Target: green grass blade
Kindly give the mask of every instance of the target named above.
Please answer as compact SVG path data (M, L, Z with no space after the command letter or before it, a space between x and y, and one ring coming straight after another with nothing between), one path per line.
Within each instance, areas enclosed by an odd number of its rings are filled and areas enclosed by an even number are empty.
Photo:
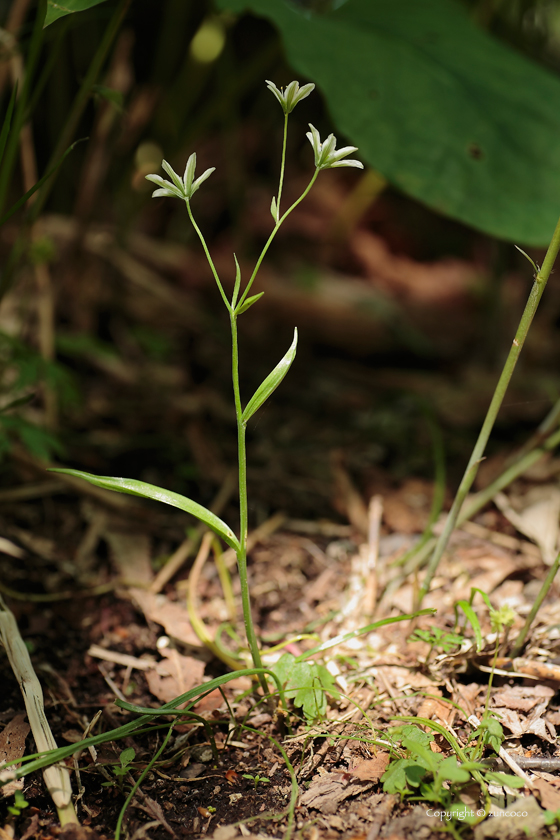
M105 489L159 501L187 512L203 522L219 536L236 552L240 549L239 543L235 535L228 525L208 509L186 497L174 492L138 480L115 477L99 476L78 470L63 468L53 468L49 471L61 473L81 478L94 485Z
M308 651L296 657L297 662L304 661L311 656L354 638L364 634L369 633L380 627L401 621L410 620L423 615L433 615L437 611L432 608L427 608L417 612L400 616L386 618L366 626L335 637L322 643Z
M12 91L12 92L0 134L0 162L2 159L10 129L14 107L17 95L17 82Z
M245 408L242 415L242 422L246 423L251 416L257 411L279 385L287 373L295 357L296 353L298 334L295 328L293 342L286 354L275 368L261 384Z
M456 626L458 621L458 611L460 607L463 611L467 619L471 625L475 634L477 647L477 652L480 652L483 646L483 640L480 625L477 617L471 605L466 600L461 600L454 605L455 617Z
M23 205L27 202L30 197L52 176L63 162L67 156L74 148L78 144L88 138L83 138L73 143L64 153L63 155L47 173L32 187L20 198L0 220L0 227Z

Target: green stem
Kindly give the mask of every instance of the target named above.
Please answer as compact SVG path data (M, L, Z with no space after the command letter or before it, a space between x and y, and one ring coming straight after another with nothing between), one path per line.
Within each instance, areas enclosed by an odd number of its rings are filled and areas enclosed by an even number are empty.
M238 435L238 464L239 486L240 530L239 538L240 548L237 555L245 629L250 651L255 668L263 668L252 618L250 596L247 572L247 543L248 521L247 483L246 460L246 428L242 416L242 409L239 382L239 363L237 321L235 313L230 310L230 316L232 343L232 376ZM268 691L264 675L260 674L259 681L266 696Z
M231 315L231 306L228 300L222 285L205 240L204 237L197 224L192 213L189 199L185 199L186 205L190 220L198 236L203 248L209 265L225 305Z
M512 659L520 655L520 653L524 645L526 638L539 609L543 601L551 587L560 566L560 552L554 561L534 603L522 629L519 634L510 655Z
M246 288L236 308L236 312L240 308L248 295L263 260L279 228L285 220L307 195L312 187L317 177L320 170L316 169L308 185L302 194L283 215L277 222L266 243L258 259Z
M156 762L167 746L175 725L177 721L173 721L170 725L167 733L159 749L151 759L136 781L127 797L119 815L115 831L115 840L120 840L123 819L128 808L144 779Z
M538 447L528 451L525 446L521 449L522 456L514 461L500 476L487 487L471 497L462 508L457 521L458 528L474 516L501 491L529 469L549 452L556 448L560 443L560 430L556 430ZM404 561L399 560L391 565L396 566L405 565L404 576L413 572L434 549L437 542L435 538L429 538L425 541L424 534L419 543L404 556ZM541 432L546 422L545 420L540 428Z
M285 114L284 125L283 140L281 162L278 193L276 203L276 221L278 224L279 218L281 197L282 193L285 168L285 159L287 143L288 114Z
M490 435L524 343L549 277L560 247L560 219L559 219L542 267L535 277L531 291L510 350L477 441L459 487L442 533L438 541L427 568L426 573L418 598L419 606L429 590L430 585L457 521L464 501L475 478Z

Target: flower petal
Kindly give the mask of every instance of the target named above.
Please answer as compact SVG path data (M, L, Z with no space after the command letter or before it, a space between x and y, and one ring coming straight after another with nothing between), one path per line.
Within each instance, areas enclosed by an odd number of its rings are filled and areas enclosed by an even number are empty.
M314 152L315 160L315 165L319 166L320 157L321 153L321 145L320 136L318 130L311 124L309 124L311 131L306 134L307 137L312 146Z
M213 167L208 169L200 176L195 180L191 187L190 198L194 193L207 178L215 171L215 167Z
M182 187L189 198L192 196L192 188L196 166L196 153L192 153L188 158L183 177Z
M297 92L299 88L299 85L297 81L292 81L287 87L284 92L283 96L287 112L291 112L297 103L294 101L297 95Z
M146 179L156 184L163 186L171 183L165 180L160 176L155 174L149 174L145 176Z
M163 160L161 165L162 167L172 179L172 181L179 190L183 191L183 185L181 179L175 172L171 166L167 161Z
M335 152L336 144L336 140L335 135L331 133L322 144L321 157L322 163L327 163L332 154Z
M283 108L284 104L283 96L281 92L273 82L266 80L267 87L275 96Z
M362 169L364 168L363 163L357 160L351 159L347 160L336 161L330 164L328 168L347 167L353 167Z
M331 153L330 157L335 160L339 160L343 157L349 154L356 152L359 149L356 147L349 146L336 150L332 153Z
M303 99L310 95L315 88L315 84L309 83L303 86L299 91L297 95L296 102L295 104L299 103Z
M152 198L159 197L175 197L183 200L183 195L176 191L172 192L171 189L157 189L152 194Z

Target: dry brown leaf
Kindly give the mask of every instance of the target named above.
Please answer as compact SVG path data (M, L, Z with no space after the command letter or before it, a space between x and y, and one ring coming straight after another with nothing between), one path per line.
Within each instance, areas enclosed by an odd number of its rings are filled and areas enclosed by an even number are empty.
M560 490L554 483L530 488L527 493L522 496L506 495L500 492L495 498L495 502L502 512L517 529L538 545L542 553L544 562L551 565L556 555L556 547L558 542L560 518Z
M25 740L30 731L29 723L25 720L26 716L24 711L15 715L6 725L0 734L0 762L9 761L21 758L25 751ZM24 779L9 782L1 788L2 796L5 797L14 795L15 791L23 789Z
M444 701L440 701L434 697L426 697L422 702L418 711L418 717L431 719L438 718L442 721L447 723L454 714L455 710L451 704ZM441 696L441 692L436 687L430 690L430 694L437 694Z
M493 702L496 707L506 707L510 709L525 712L530 712L533 708L546 699L551 699L554 695L554 690L547 686L520 686L506 687L498 691L493 698Z
M390 754L386 752L380 752L374 758L363 760L348 770L349 774L358 779L365 781L378 781L386 770L390 760Z
M168 636L186 645L199 649L203 647L195 633L190 622L186 608L178 602L172 602L163 595L155 594L143 589L135 588L129 590L131 596L146 618L163 626Z
M411 669L399 666L384 665L376 668L375 672L379 674L383 679L400 692L405 686L409 686L413 688L425 688L429 689L431 694L434 687L434 682L428 677Z
M395 532L408 534L419 533L423 531L428 519L431 501L433 494L433 483L421 479L413 478L405 481L398 490L384 495L383 502L383 515L385 524Z
M510 730L515 737L520 737L525 733L525 728L517 712L510 709L505 708L500 710L500 724Z
M137 799L133 801L133 806L143 811L156 820L158 824L168 832L174 838L177 836L174 831L166 820L161 805L150 797L144 794L140 804Z
M560 810L560 791L556 790L550 783L541 778L537 778L533 779L533 787L539 792L541 803L544 808L552 811L556 811Z
M146 678L151 693L161 701L167 703L201 683L205 666L201 661L188 656L184 656L174 649L164 649L160 652L164 658L154 669L146 673Z
M481 685L476 683L472 683L464 686L457 686L454 691L452 699L456 703L463 708L466 713L466 718L475 713L475 702L482 689Z

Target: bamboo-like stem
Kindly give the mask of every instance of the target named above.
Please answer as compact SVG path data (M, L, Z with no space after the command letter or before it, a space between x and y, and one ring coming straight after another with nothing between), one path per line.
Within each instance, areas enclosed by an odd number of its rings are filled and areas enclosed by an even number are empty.
M514 339L496 388L483 425L455 497L452 507L446 521L444 529L437 543L433 554L428 564L424 580L419 592L417 605L418 607L429 590L430 585L457 522L462 506L475 478L498 413L544 290L560 247L560 219L559 219L541 269L537 273Z
M15 617L0 597L0 639L6 651L12 669L21 689L30 725L37 748L40 752L57 749L57 745L55 741L45 714L42 688L34 670L28 651L20 634ZM64 765L58 764L44 770L43 774L45 783L56 807L61 825L78 822L72 801L72 792L68 770Z

